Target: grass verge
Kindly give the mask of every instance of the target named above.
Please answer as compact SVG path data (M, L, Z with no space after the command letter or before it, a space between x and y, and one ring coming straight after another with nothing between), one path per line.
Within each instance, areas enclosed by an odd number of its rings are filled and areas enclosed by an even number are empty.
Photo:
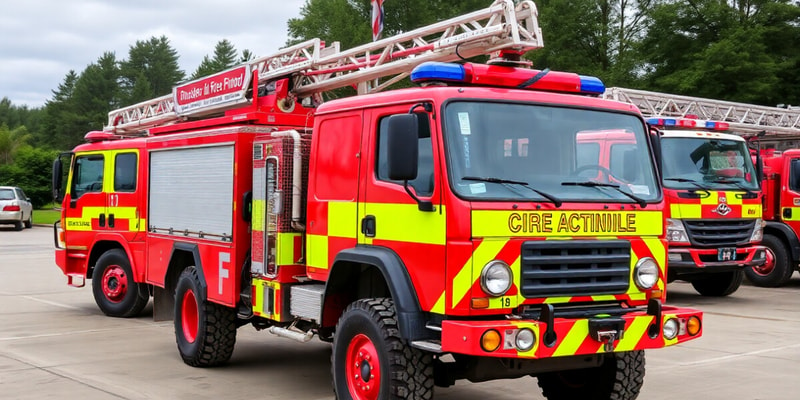
M51 209L38 209L33 212L33 224L43 224L52 225L56 221L60 219L61 213L60 211Z

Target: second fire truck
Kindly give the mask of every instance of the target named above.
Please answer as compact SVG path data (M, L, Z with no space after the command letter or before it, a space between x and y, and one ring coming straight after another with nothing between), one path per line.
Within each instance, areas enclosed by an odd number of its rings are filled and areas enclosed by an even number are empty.
M764 228L759 172L750 156L750 150L743 136L723 133L732 129L729 122L710 119L719 115L703 115L704 119L690 113L698 111L697 98L621 88L610 88L604 96L637 105L648 119L650 125L661 129L662 177L669 204L666 226L669 245L668 267L670 281L678 279L689 281L700 294L708 296L727 296L739 288L747 271L763 267L768 257L768 252L760 243L763 238Z
M106 129L85 135L89 143L77 147L69 157L68 178L61 191L62 162L55 162L56 191L65 195L55 260L76 287L91 277L98 305L109 316L130 316L139 313L152 292L156 319L173 319L178 351L186 364L203 367L224 363L231 357L238 327L247 324L302 343L315 337L333 343L332 368L334 391L340 399L431 399L434 385L447 386L462 378L475 382L535 375L547 399L636 398L644 379L644 350L674 345L702 336L701 311L664 305L667 274L663 218L664 198L657 170L653 136L636 107L595 97L605 90L597 78L516 67L521 53L542 46L534 3L498 0L489 8L346 51L313 40L236 68L175 87L173 94L111 112ZM620 185L601 165L577 165L577 140L583 132L619 129L630 132L640 179L636 186ZM355 85L362 95L321 103L328 90ZM502 53L488 65L448 61L498 51ZM377 92L407 75L421 87Z

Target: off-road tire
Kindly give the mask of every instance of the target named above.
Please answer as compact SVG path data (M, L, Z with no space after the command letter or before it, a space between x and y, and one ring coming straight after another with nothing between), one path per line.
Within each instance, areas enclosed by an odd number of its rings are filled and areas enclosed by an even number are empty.
M32 218L33 212L32 210L27 221L25 221L24 226L25 224L25 228L32 228L33 224L32 223Z
M175 332L177 347L185 364L195 367L209 367L223 364L231 358L234 349L236 338L236 309L227 307L207 301L200 276L195 267L191 266L185 269L180 275L176 290L174 321ZM196 315L184 318L187 310L184 306L184 300L191 302L193 297ZM187 327L194 337L188 337L183 323L195 317L198 324L194 327Z
M350 400L354 398L350 390L351 382L346 375L346 364L351 343L357 336L363 340L365 336L374 348L379 364L379 390L372 396L360 396L364 398L389 399L408 399L423 400L432 399L434 390L433 364L432 355L412 347L400 337L393 300L386 298L358 299L347 307L338 322L333 340L332 371L334 391L338 400Z
M765 246L772 252L773 264L771 270L766 271L757 267L750 267L745 270L746 277L753 285L761 287L777 287L785 285L790 280L796 266L792 261L787 251L787 247L781 239L771 234L765 234L761 244Z
M737 270L733 271L719 272L706 274L701 278L696 278L691 281L693 287L700 295L711 297L720 297L727 296L735 292L739 288L743 281L744 277L744 270Z
M644 350L611 354L607 354L603 364L599 367L575 370L544 373L537 376L539 385L545 398L549 400L632 400L637 398L643 384L645 372L645 361Z
M147 304L149 300L149 294L146 284L135 282L130 262L125 252L120 249L111 249L102 254L96 263L92 275L92 289L95 301L102 312L108 316L125 318L138 316ZM115 285L120 285L121 289L119 296L112 297L104 287L103 279L112 279L116 281ZM111 278L105 274L112 268L118 272L115 277Z

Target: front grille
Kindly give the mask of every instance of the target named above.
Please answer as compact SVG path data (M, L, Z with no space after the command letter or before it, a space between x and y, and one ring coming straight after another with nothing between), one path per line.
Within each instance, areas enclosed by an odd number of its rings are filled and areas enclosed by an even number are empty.
M698 246L709 247L735 246L748 243L753 231L755 219L706 219L704 220L684 220L684 222L690 242L694 245Z
M630 242L625 240L572 240L568 241L527 241L521 245L521 294L527 298L558 296L621 294L628 291L630 275Z

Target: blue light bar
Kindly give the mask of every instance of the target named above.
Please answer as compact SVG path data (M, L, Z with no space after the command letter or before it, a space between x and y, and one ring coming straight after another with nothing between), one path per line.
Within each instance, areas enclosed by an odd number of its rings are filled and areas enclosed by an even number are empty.
M426 62L414 68L411 74L411 81L415 83L427 81L448 81L463 82L465 79L465 71L462 65L453 63L433 62Z
M581 93L594 94L601 95L605 92L605 88L604 83L600 79L596 77L579 75L580 81L580 89Z
M645 121L650 125L659 126L663 124L663 120L658 118L650 118Z
M714 129L717 127L717 123L713 121L706 121L705 126L708 129Z

